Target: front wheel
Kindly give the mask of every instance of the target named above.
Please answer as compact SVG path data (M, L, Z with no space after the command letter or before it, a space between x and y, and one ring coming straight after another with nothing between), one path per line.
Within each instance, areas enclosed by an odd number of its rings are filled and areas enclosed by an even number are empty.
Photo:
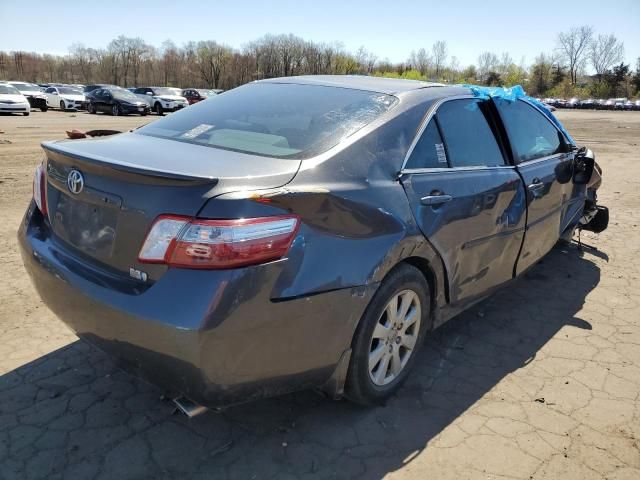
M96 114L96 108L94 104L89 103L87 107L87 110L89 114Z
M157 115L162 116L164 115L164 113L162 105L160 103L156 103L155 106L155 111Z
M43 112L46 112L48 110L48 106L43 106L41 108L40 106L40 110Z
M30 112L23 112L23 116L29 116L30 114Z
M120 116L122 113L119 106L116 104L115 103L112 107L112 111L111 111L113 116Z
M406 378L414 362L428 327L430 315L430 300L429 285L420 271L411 265L403 264L394 269L384 280L365 311L356 331L352 345L352 355L345 388L347 398L359 404L368 405L380 404L396 392Z
M62 111L66 111L66 107L64 101L61 100L59 106L60 104L60 108Z

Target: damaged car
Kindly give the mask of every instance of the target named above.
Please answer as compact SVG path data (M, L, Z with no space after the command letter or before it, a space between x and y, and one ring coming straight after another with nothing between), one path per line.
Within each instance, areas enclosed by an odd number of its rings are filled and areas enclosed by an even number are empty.
M48 111L47 97L38 85L24 82L13 82L6 82L17 89L20 93L26 97L31 107L39 109L43 112Z
M263 80L242 86L130 132L100 138L43 142L44 159L34 174L34 195L17 234L24 264L43 302L82 338L118 359L122 366L166 390L186 413L312 388L365 405L381 403L398 389L413 367L423 340L437 327L531 268L561 239L571 239L576 228L602 230L606 222L595 195L601 172L591 151L578 148L563 127L543 105L524 95L489 95L480 89L407 80L351 76L312 76Z

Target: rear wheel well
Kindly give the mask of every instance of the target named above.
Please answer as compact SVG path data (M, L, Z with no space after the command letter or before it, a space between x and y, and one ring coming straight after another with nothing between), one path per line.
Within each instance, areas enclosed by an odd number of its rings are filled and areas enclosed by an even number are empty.
M413 266L419 270L425 278L429 287L431 303L431 313L433 317L436 305L436 278L432 268L430 262L424 258L420 257L409 257L402 260L399 264L406 263Z

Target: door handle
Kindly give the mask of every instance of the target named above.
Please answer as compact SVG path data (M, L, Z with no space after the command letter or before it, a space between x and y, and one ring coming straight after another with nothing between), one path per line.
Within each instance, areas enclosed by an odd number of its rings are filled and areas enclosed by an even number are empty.
M544 188L545 184L539 179L538 178L534 178L532 183L528 185L528 189L531 191L536 191L541 189Z
M430 206L439 205L450 201L454 198L450 195L446 194L439 194L435 195L429 195L421 198L421 204Z

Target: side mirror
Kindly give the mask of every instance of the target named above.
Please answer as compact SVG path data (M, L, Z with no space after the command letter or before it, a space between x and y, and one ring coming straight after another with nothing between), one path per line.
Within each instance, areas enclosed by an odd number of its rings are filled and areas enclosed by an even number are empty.
M578 150L574 159L574 169L573 180L574 184L585 185L589 183L593 173L595 162L595 156L593 152L585 147Z

